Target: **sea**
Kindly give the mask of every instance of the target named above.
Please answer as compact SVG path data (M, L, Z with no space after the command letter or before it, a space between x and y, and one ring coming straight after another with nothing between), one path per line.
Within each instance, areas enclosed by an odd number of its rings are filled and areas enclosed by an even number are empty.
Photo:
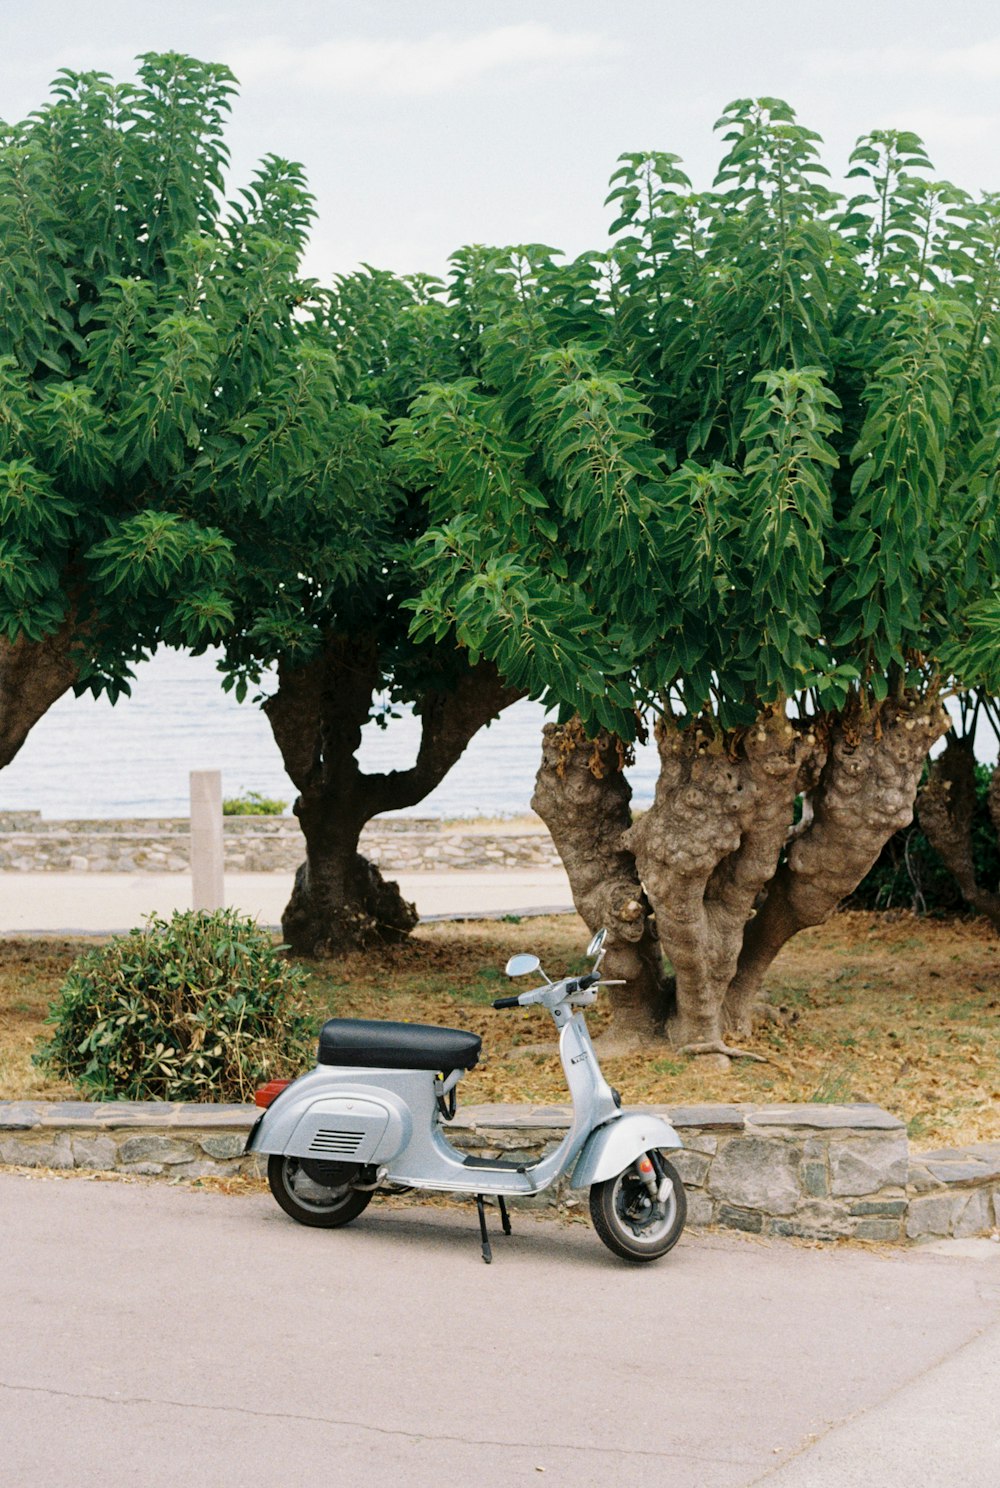
M40 720L11 764L0 771L0 811L36 810L49 819L185 816L189 810L189 773L194 770L221 770L224 797L254 792L290 804L295 795L263 712L249 697L241 704L223 690L216 657L166 650L137 668L131 696L112 706L104 699L66 695ZM417 807L393 815L447 819L515 817L528 813L540 752L541 729L546 716L539 704L522 700L476 736L442 784ZM383 729L373 722L365 726L359 757L362 768L370 772L407 768L415 762L420 732L419 720L405 712ZM636 806L652 802L658 763L654 745L639 746L635 765L628 771Z

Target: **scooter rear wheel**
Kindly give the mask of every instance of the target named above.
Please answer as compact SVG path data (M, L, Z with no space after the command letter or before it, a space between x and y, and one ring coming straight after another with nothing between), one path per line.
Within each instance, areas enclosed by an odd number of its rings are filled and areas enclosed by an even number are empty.
M327 1188L310 1179L296 1158L273 1153L268 1159L268 1181L273 1195L280 1207L300 1224L316 1227L333 1228L345 1225L359 1216L373 1198L373 1191L361 1191L347 1184L334 1188Z
M686 1194L679 1174L662 1153L656 1153L656 1159L664 1175L671 1180L674 1189L661 1208L654 1204L644 1183L631 1165L616 1177L593 1185L590 1191L590 1211L595 1230L606 1246L623 1259L639 1262L655 1260L668 1252L677 1242L683 1230L687 1214Z

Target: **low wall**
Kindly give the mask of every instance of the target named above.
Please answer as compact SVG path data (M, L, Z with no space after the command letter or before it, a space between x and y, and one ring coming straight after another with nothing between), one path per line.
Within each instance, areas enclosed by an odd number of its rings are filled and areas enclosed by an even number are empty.
M127 873L190 871L190 824L187 818L99 820L46 820L35 812L0 813L0 871L106 872ZM386 873L561 866L549 834L541 823L482 825L447 823L432 819L400 819L373 820L362 833L360 849ZM304 859L304 843L296 818L284 817L224 817L224 867L231 872L293 872Z
M879 1241L981 1235L1000 1228L1000 1142L911 1155L904 1124L877 1106L860 1105L718 1106L652 1108L672 1120L684 1145L673 1159L684 1180L692 1225L716 1225L762 1235ZM92 1169L155 1177L197 1178L262 1172L259 1158L242 1155L246 1134L259 1113L253 1106L140 1103L0 1103L0 1163L17 1166ZM456 1146L470 1151L535 1160L560 1142L569 1124L569 1108L485 1104L460 1110L448 1133ZM586 1201L563 1184L527 1203L570 1208Z

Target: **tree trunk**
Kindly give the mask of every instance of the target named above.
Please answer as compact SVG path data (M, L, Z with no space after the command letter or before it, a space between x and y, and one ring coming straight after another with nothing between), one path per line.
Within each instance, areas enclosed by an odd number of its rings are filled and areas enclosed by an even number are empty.
M766 900L746 930L737 972L725 1000L725 1024L739 1032L748 1031L765 972L787 940L801 929L822 923L864 877L893 833L912 821L916 791L926 754L949 726L949 718L939 703L915 703L887 708L866 722L835 722L821 769L812 793L812 815L806 829L792 839L787 856L768 888Z
M918 796L917 811L920 825L931 845L955 878L963 897L972 908L989 919L996 929L1000 930L1000 894L979 884L976 877L973 848L973 828L977 807L973 740L950 734L943 752L932 765L928 779ZM1000 770L996 770L991 782L988 801L991 817L996 827L1000 816Z
M822 922L860 882L891 835L910 820L923 759L949 722L939 703L912 702L886 706L868 718L792 722L779 702L742 734L725 737L710 725L680 730L667 720L656 728L661 765L653 807L629 826L629 791L615 740L586 741L579 725L547 726L533 805L549 826L569 875L577 908L592 929L605 922L637 960L619 964L631 981L623 1021L643 1043L654 1033L665 984L659 966L660 947L675 971L676 1013L666 1023L673 1045L696 1054L732 1054L727 1037L749 1032L765 972L784 943L800 929ZM795 798L804 795L802 819L792 827ZM1000 784L995 808L1000 818Z
M676 981L676 1014L668 1027L673 1044L695 1052L724 1052L723 1004L738 963L745 928L758 896L773 876L787 833L803 771L816 746L815 734L791 724L781 706L761 716L736 747L728 750L718 735L661 724L656 731L661 763L653 807L624 836L655 912L660 943L672 964Z
M78 665L70 656L73 637L73 622L67 621L58 633L39 642L31 641L22 635L15 642L0 637L0 769L10 763L25 741L31 729L59 697L71 688L78 678Z
M601 1040L603 1053L638 1048L662 1032L667 1005L661 958L650 906L636 872L634 857L621 845L622 835L631 824L631 788L623 773L624 750L619 740L603 732L595 741L588 740L578 719L566 725L545 724L541 761L531 805L546 824L568 875L576 909L593 933L604 926L608 932L606 957L602 970L609 978L624 978L627 986L614 989L612 1024Z
M306 861L297 872L293 892L283 917L283 937L298 955L326 954L405 937L417 922L416 909L357 850L362 827L375 815L417 804L439 784L478 730L522 694L504 686L489 662L467 670L451 690L428 690L420 700L421 738L416 764L409 770L370 775L360 771L356 757L363 729L384 674L374 642L366 646L351 637L331 637L320 656L299 669L279 667L279 688L264 706L287 771L299 793L294 808L306 841Z

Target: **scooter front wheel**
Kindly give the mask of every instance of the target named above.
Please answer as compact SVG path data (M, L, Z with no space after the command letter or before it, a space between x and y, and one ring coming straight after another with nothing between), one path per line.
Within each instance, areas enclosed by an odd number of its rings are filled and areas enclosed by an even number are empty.
M615 1177L593 1185L590 1191L590 1211L595 1230L606 1246L623 1259L640 1262L655 1260L668 1252L675 1245L683 1230L687 1213L686 1195L679 1175L671 1163L658 1151L654 1156L663 1176L671 1180L672 1190L662 1203L655 1202L633 1164Z
M374 1196L371 1190L358 1190L347 1183L339 1187L326 1187L311 1180L296 1158L273 1153L268 1159L268 1181L273 1195L280 1207L297 1222L307 1226L333 1228L348 1224L362 1213Z

